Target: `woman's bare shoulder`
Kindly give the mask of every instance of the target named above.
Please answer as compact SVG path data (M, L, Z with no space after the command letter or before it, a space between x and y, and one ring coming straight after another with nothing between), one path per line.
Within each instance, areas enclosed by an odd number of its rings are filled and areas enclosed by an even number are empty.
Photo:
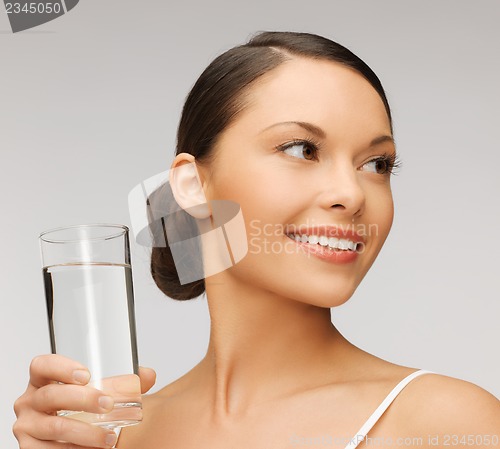
M460 435L500 435L500 401L492 394L474 383L440 374L428 373L413 380L401 393L398 410L403 422L410 423L413 431L419 431L423 434Z

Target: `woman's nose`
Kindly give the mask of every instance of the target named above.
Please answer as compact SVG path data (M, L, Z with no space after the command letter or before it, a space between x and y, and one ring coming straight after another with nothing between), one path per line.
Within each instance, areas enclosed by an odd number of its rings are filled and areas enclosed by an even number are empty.
M361 215L364 209L366 200L365 193L359 181L356 170L351 164L346 162L332 167L325 171L324 177L321 183L320 203L323 208L336 211L339 214L349 218Z

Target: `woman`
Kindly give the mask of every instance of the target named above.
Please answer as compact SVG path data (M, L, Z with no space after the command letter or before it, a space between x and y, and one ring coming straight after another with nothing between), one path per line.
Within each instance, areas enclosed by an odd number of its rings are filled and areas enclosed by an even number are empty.
M227 200L240 204L247 234L248 252L240 262L211 276L182 285L176 276L169 248L153 249L151 270L158 287L169 297L185 301L206 292L211 321L210 339L205 357L184 376L154 394L143 397L144 419L140 425L122 429L116 448L122 449L151 448L282 448L310 444L361 447L373 444L427 447L444 446L451 436L500 434L500 403L493 395L468 382L380 360L348 342L331 322L330 309L348 301L376 258L392 226L393 209L390 179L398 164L393 138L390 110L380 81L366 64L342 46L313 34L276 32L259 34L247 44L232 49L215 59L202 74L186 100L178 132L177 153L171 169L195 162L197 175L186 174L171 178L172 191L179 205L189 213L200 201ZM29 387L14 405L18 419L13 429L21 447L62 448L65 441L81 447L111 447L117 438L109 431L55 415L60 408L101 412L112 407L94 390L85 386L89 374L79 363L53 355L33 359ZM154 371L141 369L143 393L154 384ZM466 440L467 446L495 447L495 438Z

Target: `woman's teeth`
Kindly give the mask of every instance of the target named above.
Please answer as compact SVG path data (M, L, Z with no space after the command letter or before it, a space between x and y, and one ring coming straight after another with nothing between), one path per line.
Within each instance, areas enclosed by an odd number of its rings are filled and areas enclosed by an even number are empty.
M356 251L358 244L355 242L351 241L347 239L340 239L333 237L329 238L325 236L310 235L310 236L303 234L302 235L296 234L287 234L287 236L294 240L298 242L313 244L318 244L322 246L327 246L331 249L343 250L347 250Z

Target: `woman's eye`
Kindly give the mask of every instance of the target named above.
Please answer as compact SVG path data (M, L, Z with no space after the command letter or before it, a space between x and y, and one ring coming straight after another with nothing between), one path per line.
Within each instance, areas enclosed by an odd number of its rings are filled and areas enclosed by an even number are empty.
M364 164L364 167L369 167L365 170L371 172L384 174L387 170L387 161L386 161L382 159L375 159Z
M307 160L312 160L316 159L316 155L317 149L315 145L309 142L305 141L296 141L291 143L290 143L279 146L278 149L291 156Z
M367 171L379 174L396 174L396 169L400 167L401 163L400 163L396 154L386 155L369 161L362 166L364 167L368 167Z

